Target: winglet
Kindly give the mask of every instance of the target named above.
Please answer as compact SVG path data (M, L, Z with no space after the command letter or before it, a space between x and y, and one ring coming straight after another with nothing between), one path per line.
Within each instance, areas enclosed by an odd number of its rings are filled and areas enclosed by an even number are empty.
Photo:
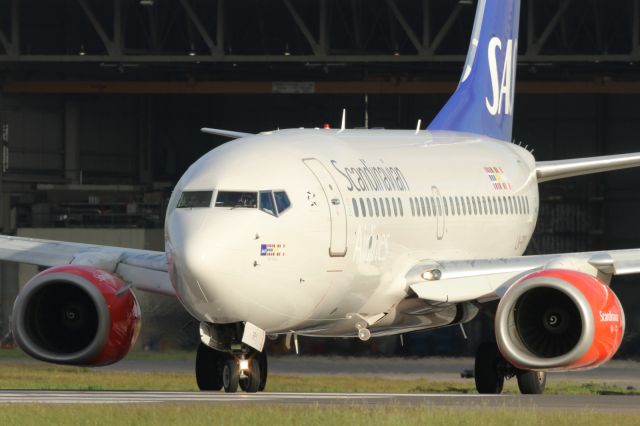
M342 113L341 126L339 133L340 132L344 131L346 128L346 109L343 109Z
M209 134L227 137L233 139L241 138L244 137L251 136L254 134L248 133L220 129L210 128L200 128L201 132Z

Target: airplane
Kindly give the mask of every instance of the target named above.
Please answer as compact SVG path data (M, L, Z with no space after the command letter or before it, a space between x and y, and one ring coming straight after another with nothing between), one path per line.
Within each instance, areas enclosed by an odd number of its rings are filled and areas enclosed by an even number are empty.
M523 256L535 228L539 209L538 184L568 177L640 166L640 153L551 161L536 161L531 152L511 142L520 8L520 0L479 0L466 62L457 89L426 130L366 130L339 128L277 130L255 134L207 128L202 130L234 139L206 153L185 172L173 190L165 218L165 252L1 236L0 260L29 263L48 268L27 282L16 298L12 319L13 336L21 349L38 360L61 364L99 366L117 362L125 356L138 336L141 314L134 290L166 294L176 298L201 325L194 376L202 391L264 391L269 373L264 339L285 335L296 344L298 336L371 338L465 324L485 309L495 316L495 340L479 344L475 360L475 384L479 393L500 394L506 379L516 377L522 394L542 394L546 384L546 372L592 369L608 361L619 348L625 329L624 311L609 285L613 276L640 273L640 249Z

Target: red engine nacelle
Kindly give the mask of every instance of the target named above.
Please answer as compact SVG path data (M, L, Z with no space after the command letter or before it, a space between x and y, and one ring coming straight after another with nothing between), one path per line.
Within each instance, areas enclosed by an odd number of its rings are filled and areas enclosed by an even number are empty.
M593 276L573 270L550 269L530 274L511 287L500 301L495 320L495 329L498 346L503 356L516 367L529 370L570 370L594 368L609 360L619 348L624 332L625 322L624 313L616 296L610 288Z
M117 362L125 356L136 341L140 326L140 309L136 297L120 278L102 270L86 266L67 265L48 269L33 277L20 292L14 304L12 329L15 340L21 349L33 357L44 361L63 364L101 366Z

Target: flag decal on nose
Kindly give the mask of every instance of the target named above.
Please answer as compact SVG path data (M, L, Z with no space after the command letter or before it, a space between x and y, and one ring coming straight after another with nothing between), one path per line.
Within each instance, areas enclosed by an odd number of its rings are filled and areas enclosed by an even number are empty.
M260 251L260 256L275 257L280 257L285 255L285 244L261 244Z
M508 180L503 171L501 167L484 167L484 170L488 177L495 190L508 190L512 189L512 185Z

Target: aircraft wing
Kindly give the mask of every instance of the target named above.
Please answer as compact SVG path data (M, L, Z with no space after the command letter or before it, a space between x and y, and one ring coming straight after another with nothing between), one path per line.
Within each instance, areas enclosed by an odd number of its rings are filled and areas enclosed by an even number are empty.
M623 154L565 160L545 161L536 162L536 174L539 183L559 179L589 174L636 167L640 166L640 153L632 153L628 154Z
M476 300L483 302L501 298L510 286L526 275L537 270L555 268L578 270L586 273L597 274L607 282L612 275L622 275L640 273L640 249L525 256L507 258L447 261L423 261L411 268L405 278L408 286L419 298L427 300L453 303Z
M214 135L226 137L233 139L241 138L243 137L252 136L252 134L243 132L233 131L221 129L209 128L200 128L201 132Z
M176 296L174 290L170 282L166 257L164 252L116 247L27 238L8 236L0 236L0 260L4 261L31 264L46 267L50 267L71 264L89 265L118 275L135 289L168 295Z

